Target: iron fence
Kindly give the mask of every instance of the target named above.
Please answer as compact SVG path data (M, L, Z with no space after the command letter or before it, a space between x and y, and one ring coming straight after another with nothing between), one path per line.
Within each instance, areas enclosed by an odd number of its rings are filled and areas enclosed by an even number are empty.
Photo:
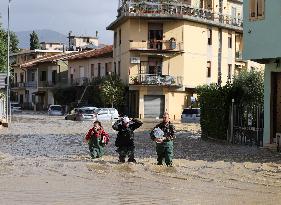
M258 105L254 104L248 105L238 104L232 103L231 109L230 112L230 124L228 138L229 141L234 144L254 145L259 146L263 146L263 132L264 128L263 107L262 105Z

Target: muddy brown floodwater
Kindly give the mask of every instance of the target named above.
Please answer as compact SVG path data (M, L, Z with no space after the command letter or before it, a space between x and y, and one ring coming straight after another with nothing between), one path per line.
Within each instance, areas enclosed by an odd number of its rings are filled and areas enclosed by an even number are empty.
M116 135L111 128L111 123L103 123L105 128L111 135L111 141L106 150L106 155L101 159L93 160L89 158L87 145L82 143L84 135L91 126L91 122L80 122L66 121L61 117L50 117L43 114L25 113L14 116L13 122L8 129L0 128L0 204L9 205L18 204L22 205L53 204L57 205L70 204L153 204L275 204L281 204L281 155L267 150L255 147L232 145L222 143L200 140L200 125L175 123L178 131L175 143L175 154L174 167L155 166L156 159L155 146L149 137L149 131L157 123L153 121L146 121L143 127L136 131L135 137L137 164L118 164L114 144Z

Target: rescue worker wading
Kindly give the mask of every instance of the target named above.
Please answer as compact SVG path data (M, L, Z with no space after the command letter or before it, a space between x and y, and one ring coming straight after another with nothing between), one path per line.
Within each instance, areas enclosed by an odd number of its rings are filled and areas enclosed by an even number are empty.
M135 146L134 145L134 130L135 130L144 124L140 121L135 119L130 120L128 117L124 117L120 120L116 121L114 125L111 127L115 130L118 131L117 137L115 143L116 148L117 146L117 150L116 150L119 154L119 162L120 162L124 163L125 161L126 156L128 156L128 162L136 162L134 155Z
M156 142L157 161L157 165L163 165L163 159L165 159L165 164L168 166L172 166L173 154L173 141L176 137L175 136L175 127L170 121L169 115L168 113L164 113L163 117L163 121L159 124L151 131L150 135L152 140ZM164 133L164 136L160 138L155 137L154 134L154 130L157 128L161 129Z
M95 121L93 124L93 126L88 132L85 137L84 142L86 143L88 142L90 153L90 154L93 159L102 157L104 154L104 147L108 144L109 140L109 136L107 132L105 132L100 122L99 121Z

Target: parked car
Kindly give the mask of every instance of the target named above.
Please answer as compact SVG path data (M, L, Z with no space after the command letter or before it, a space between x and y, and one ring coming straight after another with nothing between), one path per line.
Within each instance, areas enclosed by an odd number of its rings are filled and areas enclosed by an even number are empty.
M184 122L200 122L200 108L185 108L182 113L181 117L181 121Z
M84 106L79 108L82 108L80 109L92 110L96 110L97 108L98 107L90 106Z
M72 110L71 111L70 113L65 116L65 120L81 121L90 120L94 120L95 118L95 109L92 109L84 107L85 108L76 108Z
M64 115L64 110L62 106L60 105L50 105L48 109L48 115L53 116L60 116Z
M17 113L22 112L22 108L19 103L15 102L11 102L11 112L13 113Z
M118 111L114 108L99 108L95 110L95 120L104 121L114 120L118 120L119 119L119 115Z

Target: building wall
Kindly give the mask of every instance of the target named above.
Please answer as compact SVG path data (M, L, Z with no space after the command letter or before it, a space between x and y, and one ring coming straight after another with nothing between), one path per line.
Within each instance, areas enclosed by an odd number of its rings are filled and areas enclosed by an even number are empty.
M68 75L69 83L70 81L70 75L73 74L73 79L86 78L93 79L91 78L98 77L98 65L100 62L101 68L101 77L106 75L105 66L106 62L108 66L109 72L114 72L113 67L113 58L111 57L107 57L105 58L94 58L78 60L73 60L69 61L68 66L69 70ZM82 73L79 71L82 69L84 69L84 76L81 76ZM93 67L90 65L94 65L94 69L92 70L91 68Z
M63 50L63 46L64 48L63 44L59 44L55 43L54 44L50 43L43 43L45 44L41 44L41 49L46 50Z
M272 117L272 94L273 96L272 89L272 82L271 75L272 73L281 72L280 67L277 66L276 63L270 63L265 65L264 87L264 134L263 141L264 145L271 143L271 140L270 140L273 134L272 131L273 124Z
M163 26L164 36L163 40L168 40L173 37L175 38L177 43L182 43L184 50L182 54L171 55L167 54L163 59L163 73L178 76L183 76L185 86L194 88L196 86L208 83L217 83L218 77L218 51L219 31L217 27L210 27L202 24L178 20L180 21L164 21ZM118 61L121 61L121 78L128 84L128 72L132 76L138 74L139 69L139 65L130 63L130 57L139 57L142 52L129 52L130 44L130 40L135 42L142 46L147 45L141 41L147 41L148 37L148 21L143 20L141 21L130 19L115 30L118 36L120 28L122 33L122 42L119 46L119 35L117 38L116 48L114 50L114 61L118 68ZM222 81L224 85L228 79L228 65L230 64L232 68L232 74L234 74L235 64L235 32L223 29L222 32ZM212 44L210 47L207 43L208 28L212 28ZM207 61L211 61L212 71L211 78L207 78ZM228 48L228 37L230 33L232 37L232 48ZM147 57L141 55L141 61L147 60ZM126 69L129 68L130 72ZM170 68L168 73L168 67Z
M98 39L93 37L94 38L88 38L90 40L88 41L84 39L88 39L87 38L86 36L85 38L83 37L73 37L75 38L71 38L71 43L73 46L80 47L86 46L90 44L92 44L98 46L99 44Z
M245 59L259 59L274 58L281 57L280 49L281 47L281 43L280 39L281 33L281 26L280 15L281 1L277 0L265 0L265 18L262 20L256 20L254 21L249 19L249 0L244 0L244 38L245 46L243 54Z

